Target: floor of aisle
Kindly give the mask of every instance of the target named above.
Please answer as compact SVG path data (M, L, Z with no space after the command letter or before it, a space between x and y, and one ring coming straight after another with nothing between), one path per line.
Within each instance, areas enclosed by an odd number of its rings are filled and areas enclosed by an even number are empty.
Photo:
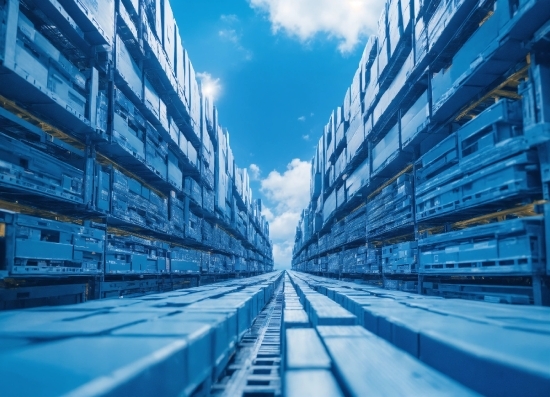
M430 297L333 280L290 271L279 272L188 289L127 299L91 301L77 305L0 312L0 378L3 396L223 396L407 396L519 396L548 396L550 391L550 308L515 306Z

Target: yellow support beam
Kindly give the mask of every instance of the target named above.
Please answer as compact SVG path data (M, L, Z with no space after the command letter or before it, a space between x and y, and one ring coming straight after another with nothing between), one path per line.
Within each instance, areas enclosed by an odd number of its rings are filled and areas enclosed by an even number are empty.
M527 64L518 71L514 73L503 82L486 94L483 97L467 106L455 119L457 122L465 118L473 119L477 116L471 112L481 104L491 99L497 100L503 97L514 99L519 99L522 97L517 94L517 88L522 80L526 80L530 64L530 59L528 55L527 60Z
M406 173L412 171L413 167L412 163L404 169L393 177L383 184L367 197L369 200L373 197L379 194L384 188L388 186L395 181L401 176Z
M118 164L101 153L97 152L96 157L99 164L106 166L111 166L126 175L140 182L144 186L150 190L154 192L162 198L167 198L166 194L158 190L150 185L141 178Z
M56 127L53 126L34 115L25 109L22 108L12 101L0 95L0 106L22 119L36 126L46 133L72 146L81 150L85 150L85 145L79 140L70 136Z
M14 212L38 217L62 222L71 223L81 225L83 224L82 219L79 219L64 215L59 214L52 211L48 211L35 208L21 204L17 202L11 202L0 200L0 209Z

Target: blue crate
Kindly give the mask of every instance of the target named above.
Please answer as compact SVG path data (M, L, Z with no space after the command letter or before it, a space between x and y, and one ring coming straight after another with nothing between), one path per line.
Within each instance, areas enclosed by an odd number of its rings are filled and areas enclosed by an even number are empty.
M423 18L419 18L416 22L414 27L415 29L415 40L414 44L415 64L420 64L424 59L427 54L428 50L428 42L427 29Z
M117 34L116 41L116 71L123 81L118 81L118 85L125 84L129 88L138 99L142 100L143 87L142 72L125 45L124 41Z
M208 168L203 168L202 177L202 179L207 187L211 189L214 189L215 185L214 178L214 173L212 169Z
M433 107L434 119L441 121L446 120L479 95L484 88L493 85L509 70L524 59L526 52L518 43L522 40L529 40L536 29L548 19L550 12L545 2L536 1L519 4L513 14L509 11L511 6L508 1L504 0L501 5L499 1L493 11L454 56L452 66L446 70L434 75L432 82L433 92ZM479 11L487 10L491 3L478 8L472 15L477 13L476 20L480 20L486 15L479 15ZM510 35L514 35L518 42L511 42L507 40ZM507 56L504 62L502 57L504 52Z
M372 154L373 159L372 167L373 175L379 172L398 155L400 150L399 129L399 125L397 124L391 128L382 139L382 140L373 147Z
M365 267L365 273L378 274L381 272L382 263L381 254L382 250L379 248L373 248L369 247L366 252Z
M174 187L180 191L183 191L183 175L182 171L179 166L178 158L175 156L171 150L168 153L168 157L167 178L168 182L172 184Z
M325 225L333 213L336 209L336 193L334 190L325 200L323 206L323 222Z
M387 186L367 204L368 223L367 234L370 238L382 235L404 226L411 225L413 221L413 201L412 174L403 174L391 184Z
M155 240L151 240L130 235L120 235L108 234L107 239L105 273L112 274L157 274L169 272L169 267L167 259L168 246Z
M419 240L419 273L458 274L532 274L543 273L545 269L545 254L543 237L543 217L530 217L477 226L457 231L432 236Z
M151 111L156 118L156 119L160 121L160 99L158 94L148 79L145 77L143 82L144 88L144 96L143 101L147 109Z
M215 201L215 197L214 192L206 188L202 188L202 205L204 209L212 213L214 213L215 207L214 208Z
M365 142L364 125L362 122L362 117L360 118L361 122L360 125L352 134L351 127L348 131L346 138L347 138L347 158L346 160L348 164L354 159L359 150L363 147L363 143Z
M473 0L456 0L454 1L441 1L429 19L427 26L429 51L430 55L437 56L439 51L446 46L452 37L459 28L462 23L467 20L470 13L477 5L477 1Z
M531 78L520 84L519 94L522 95L523 109L523 122L526 136L533 144L549 142L550 138L550 89L548 89L550 82L550 68L545 65L535 64L531 66Z
M390 395L439 395L443 389L453 395L468 396L477 395L468 389L425 364L417 360L385 340L359 327L351 327L320 327L319 331L322 339L333 360L333 365L338 375L345 383L353 395L373 394ZM385 361L373 363L371 359L373 355L377 357L386 357ZM399 376L395 377L396 372Z
M168 145L162 138L157 130L148 122L146 124L146 147L145 145L146 152L145 161L146 165L161 178L166 180L167 174L167 165Z
M85 115L85 109L86 99L79 92L86 92L86 78L84 74L80 72L79 68L72 64L49 40L36 30L34 25L23 13L19 12L17 24L18 25L17 42L24 46L26 51L30 50L34 56L35 60L41 63L43 67L47 68L47 88L59 97L81 115ZM18 62L20 67L24 68L29 74L33 75L32 64L22 64ZM39 68L39 75L44 76L44 68Z
M4 211L0 211L0 220L5 226L4 234L14 237L6 241L6 255L4 259L3 268L8 271L10 275L41 276L91 275L103 272L103 256L105 240L105 231L96 228L55 221L31 216Z
M538 168L538 160L535 152L525 152L507 160L491 165L471 174L464 174L461 179L457 179L449 182L445 176L441 182L436 178L430 183L430 190L417 188L416 199L416 221L421 221L468 209L488 212L487 205L494 203L500 203L518 198L540 194L541 186Z
M360 164L349 176L346 180L345 183L347 191L347 197L351 199L357 192L361 188L369 184L370 178L370 159L367 159Z
M457 134L453 134L446 138L429 151L417 162L416 177L417 185L420 185L433 177L443 173L448 169L458 163L459 159L458 154L458 147Z
M95 181L94 188L95 198L94 205L96 209L107 214L110 210L111 182L111 174L110 170L106 169L99 165L95 165Z
M175 247L170 250L170 272L172 273L199 274L201 267L201 257L200 252L194 250L182 248Z
M149 227L158 231L164 232L168 231L169 226L168 221L168 200L160 196L156 193L143 186L139 181L125 175L116 169L113 169L113 188L111 193L112 199L111 213L118 219L144 227Z
M18 140L0 133L0 185L6 188L33 194L48 196L61 200L80 204L84 203L84 172L54 157L32 147Z
M313 294L308 294L305 298L308 303L307 309L312 325L316 327L324 325L330 325L334 326L341 325L355 325L357 322L357 317L327 297L314 292L317 296L310 296Z
M187 223L185 236L195 240L198 241L202 241L201 219L191 212L189 212L188 215L188 223Z
M183 237L185 229L185 212L184 203L176 197L175 192L172 192L169 198L169 209L170 229L170 233L178 237Z
M401 119L401 136L402 146L404 147L417 136L420 132L426 128L430 121L430 112L431 108L429 102L428 93L426 90L404 114Z
M202 191L201 187L193 178L189 177L185 177L184 182L184 191L193 202L200 206L202 205Z
M96 105L95 116L96 120L95 123L95 127L96 131L102 135L106 134L108 126L108 115L109 117L108 106L109 102L107 98L107 92L103 90L98 92Z
M142 161L145 161L145 145L143 131L136 130L132 129L127 120L122 117L118 112L113 115L113 123L112 140L126 150L135 157Z
M76 2L69 0L60 0L60 3L67 11L86 34L86 38L91 42L95 44L105 44L112 45L114 41L115 13L115 0L107 0L100 2L92 0L80 0Z
M114 89L114 111L120 115L130 126L130 128L136 131L142 131L142 133L138 134L143 140L145 135L146 125L146 121L140 110L128 99L120 89L115 86Z
M382 259L382 272L385 274L408 274L417 272L417 264L418 250L416 241L410 241L382 247L382 251L381 255Z
M331 369L331 361L315 329L309 328L296 328L294 329L287 329L284 336L286 342L284 355L285 359L284 366L285 370L326 369Z

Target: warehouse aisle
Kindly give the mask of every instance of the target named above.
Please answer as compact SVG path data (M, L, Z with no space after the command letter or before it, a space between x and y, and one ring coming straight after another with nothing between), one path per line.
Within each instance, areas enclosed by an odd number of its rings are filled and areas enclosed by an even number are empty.
M275 272L266 275L171 292L127 299L92 301L78 305L30 309L0 313L0 378L3 396L159 396L331 396L475 396L547 396L550 389L550 308L508 306L459 300L447 300L341 282L294 272Z
M177 396L208 395L212 384L224 371L238 344L246 343L253 321L271 299L280 284L282 272L273 272L265 275L176 291L133 298L92 301L77 305L0 312L0 380L3 396L57 396L62 395L85 396Z
M320 362L325 370L331 370L344 395L361 396L366 394L383 396L394 395L439 395L533 396L547 396L550 390L550 308L500 305L489 303L431 297L338 281L289 271L291 284L285 281L285 298L288 290L295 288L309 318L309 322L304 321L300 326L314 328L307 331L287 330L285 379L289 376L293 360L300 362L297 369L318 368ZM306 390L309 384L304 381L309 375L301 373L302 381L296 383ZM286 389L288 395L307 395L295 391L293 382L291 387ZM325 372L326 383L334 385L335 381ZM304 348L304 340L311 344L309 348ZM315 338L323 342L311 343ZM299 332L310 332L299 337ZM319 395L316 389L310 395Z

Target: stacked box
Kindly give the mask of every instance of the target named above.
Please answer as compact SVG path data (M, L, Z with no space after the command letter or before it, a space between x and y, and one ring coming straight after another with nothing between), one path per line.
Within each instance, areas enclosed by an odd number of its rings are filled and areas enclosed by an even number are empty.
M116 41L116 55L115 59L116 63L116 73L122 78L116 82L121 86L125 85L138 100L142 101L143 86L142 72L137 63L132 56L123 40L117 34Z
M340 264L340 254L338 253L332 253L334 254L330 254L327 258L327 263L328 269L326 270L330 273L336 273L336 274L340 273L341 269Z
M189 177L185 177L184 182L184 191L187 196L197 205L202 206L202 191L201 187L193 178Z
M109 226L108 273L196 273L195 266L185 262L186 250L155 245L154 238L206 249L215 244L220 252L242 256L245 250L239 239L248 239L256 253L250 259L257 270L273 267L268 223L261 215L261 208L254 206L247 170L238 172L229 142L229 134L219 126L216 107L200 88L192 63L184 50L169 0L110 0L0 1L0 89L3 99L5 135L0 133L0 191L15 204L30 205L38 211L54 211L80 219L105 218ZM92 245L92 237L73 248L73 265L65 266L61 261L69 261L69 245L62 236L64 246L58 246L62 260L54 256L60 271L71 274L90 272L103 271L94 264L95 256L78 248ZM224 175L223 194L218 206L224 217L214 214L219 173ZM216 258L227 273L238 266L233 257ZM312 235L312 220L308 218L303 231L308 238ZM104 249L98 249L99 262L105 263ZM220 228L233 231L238 237L229 235ZM220 130L226 142L217 139ZM339 136L343 142L344 127ZM141 235L119 235L127 232ZM203 225L204 218L212 222Z
M192 273L196 274L200 273L201 267L201 254L199 251L177 247L173 247L170 251L170 269L172 273L185 273L187 274Z
M169 197L169 205L170 227L170 233L174 234L178 237L184 237L185 233L185 207L183 201L177 198L175 192L172 191Z
M501 100L486 110L424 155L418 163L416 194L416 216L419 221L442 216L450 212L473 214L487 212L489 204L516 200L521 197L527 197L539 194L541 188L536 154L528 150L530 146L518 127L521 125L521 103L507 100Z
M186 237L190 238L197 241L202 241L202 230L201 223L202 225L202 220L196 216L193 212L189 212L189 218L187 226L186 235Z
M417 272L418 245L417 241L411 241L382 247L381 255L382 261L382 272L385 274L408 274Z
M26 193L49 196L65 201L80 203L84 203L84 172L58 159L6 135L0 133L0 186L9 189L24 189Z
M368 222L367 235L370 237L377 237L383 235L400 228L413 224L413 197L412 174L403 174L397 178L394 182L387 186L367 204Z
M342 273L346 273L348 274L353 273L357 273L357 260L358 248L353 248L345 251L341 254L342 268Z
M366 266L367 272L373 274L377 274L381 273L382 264L381 253L381 249L379 248L369 247L366 252Z
M31 20L19 11L17 23L17 37L15 42L14 67L15 72L26 79L56 102L72 113L83 121L85 120L88 93L86 85L86 76L72 63L43 35L37 30Z
M427 91L425 91L407 111L403 115L401 119L401 138L403 147L405 147L422 131L429 125L431 107L430 105Z
M112 206L111 212L116 217L120 219L140 226L147 227L164 232L168 231L168 206L167 199L161 197L156 193L140 183L139 181L127 176L116 169L113 169Z
M331 231L331 235L330 248L338 247L346 242L346 225L345 218L334 224Z
M374 147L372 153L373 158L372 169L372 173L375 174L379 172L398 155L400 147L399 136L399 125L396 123Z
M214 192L206 188L203 188L202 195L202 205L204 209L212 213L214 212L215 197Z
M431 236L419 240L419 273L458 274L474 274L478 273L489 274L540 274L545 272L545 255L542 217L527 217L472 227L461 230Z
M114 106L112 141L117 143L135 157L143 161L145 160L145 149L146 121L141 113L123 93L115 87L114 92L115 99Z
M365 237L366 231L366 224L367 220L366 213L366 206L362 206L362 207L356 210L346 217L346 222L345 220L346 228L346 242L350 242L359 240Z
M168 151L167 176L167 181L180 191L183 191L183 173L179 165L179 161L178 159L172 150Z
M151 273L156 274L170 271L167 256L169 246L165 243L147 239L131 235L120 235L108 234L107 238L106 259L105 272L113 274L130 273Z
M105 231L92 227L54 221L47 219L4 211L0 211L0 221L3 235L13 236L14 240L13 249L5 252L5 256L0 263L3 269L13 276L30 275L85 275L98 274L103 271L105 235Z
M146 124L146 149L145 162L147 166L161 178L166 180L168 173L168 166L167 162L168 152L168 145L161 137L158 131L148 122ZM174 167L170 170L175 171L178 167Z

